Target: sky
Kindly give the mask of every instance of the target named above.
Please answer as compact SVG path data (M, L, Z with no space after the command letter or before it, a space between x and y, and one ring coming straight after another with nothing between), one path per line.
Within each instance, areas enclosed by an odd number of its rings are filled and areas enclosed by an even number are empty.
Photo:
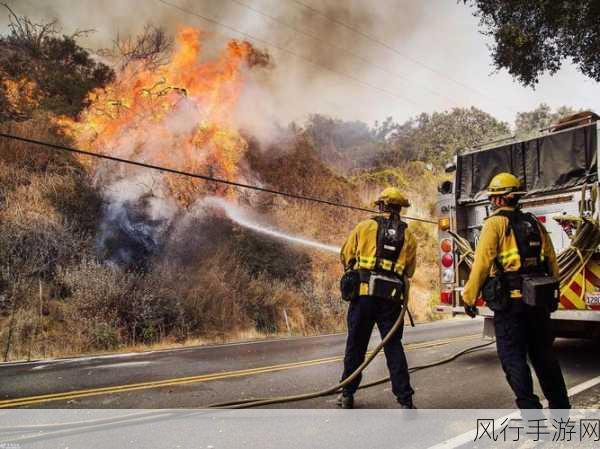
M38 20L57 18L66 35L78 29L95 29L93 33L80 42L88 49L109 48L116 35L136 34L147 23L164 26L170 34L182 26L196 26L206 33L206 57L209 58L231 38L248 39L259 48L268 50L275 64L268 72L256 74L252 84L260 90L259 102L254 95L252 107L271 115L283 125L292 120L302 122L309 114L321 113L347 120L362 120L371 124L390 116L400 123L422 112L442 111L457 107L475 106L502 120L513 123L517 112L531 110L543 102L554 108L564 105L600 111L600 84L580 74L569 62L554 76L543 76L535 89L522 87L506 71L494 72L488 46L491 42L479 32L478 21L469 7L454 0L337 0L24 0L12 0L8 2L16 12ZM0 11L0 32L6 32L8 17L5 11Z

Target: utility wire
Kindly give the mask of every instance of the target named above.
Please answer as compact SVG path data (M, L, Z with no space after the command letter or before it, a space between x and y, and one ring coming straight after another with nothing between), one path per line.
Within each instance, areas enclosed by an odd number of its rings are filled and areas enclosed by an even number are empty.
M376 44L389 50L403 58L408 60L415 64L420 66L433 73L457 85L472 91L482 96L499 104L495 98L491 97L484 92L458 80L448 76L444 72L400 51L389 44L359 29L337 19L317 8L311 6L300 0L290 0L317 15L322 17L335 24L345 28ZM502 105L502 107L514 113L519 111L511 107Z
M390 70L383 66L376 63L369 59L348 50L338 45L328 44L316 35L296 27L279 19L278 18L252 6L241 0L229 0L268 19L299 34L318 41L334 50L343 52L358 60L370 65L380 71L409 83L413 84L424 90L445 100L451 104L455 101L442 93L416 82L413 80L397 72Z
M194 16L212 24L226 29L242 36L246 39L259 43L266 46L271 47L305 61L311 64L326 70L341 77L346 78L365 87L373 89L390 96L418 107L418 104L409 98L403 96L393 91L383 88L343 72L334 69L286 48L245 32L212 18L184 8L164 0L156 0L165 5L176 9L186 14Z
M70 147L59 145L0 132L0 137L46 147L55 150L63 151L112 161L164 172L227 185L234 187L258 191L291 198L323 204L336 207L365 212L374 213L379 213L379 211L360 207L323 199L276 190L238 182L226 179L164 167L155 165L92 152ZM427 223L437 224L437 221L422 218L407 216L401 216L405 219Z

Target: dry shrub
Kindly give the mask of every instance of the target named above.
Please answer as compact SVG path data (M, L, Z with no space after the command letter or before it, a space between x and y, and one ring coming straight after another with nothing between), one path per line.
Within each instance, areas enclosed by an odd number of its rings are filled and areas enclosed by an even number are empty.
M180 302L167 279L146 276L141 273L124 270L118 267L101 263L96 260L83 260L79 265L59 272L57 279L68 292L66 314L66 322L77 324L78 340L85 342L88 349L108 349L123 345L134 345L138 343L154 343L160 341L178 325Z
M135 276L116 267L100 263L94 260L83 260L80 264L70 268L60 268L57 274L57 280L68 290L68 301L74 314L71 318L80 319L91 322L116 322L118 318L119 303L127 300L135 285Z
M71 154L12 139L0 138L0 160L15 166L24 168L29 172L51 172L55 174L67 175L75 170L80 169L80 165ZM69 141L61 137L53 116L43 112L37 112L30 120L19 122L0 122L0 130L5 133L59 145L69 145Z
M14 207L0 212L0 263L4 266L10 267L11 272L18 272L22 275L27 276L37 275L47 277L51 275L57 265L66 264L79 255L84 248L90 244L86 237L77 233L69 224L52 216L53 211L49 210L45 214L41 204L23 202L19 203L14 202ZM7 204L14 198L9 198Z
M291 309L296 308L297 299L293 296L293 287L289 281L279 280L264 273L251 274L243 264L241 255L231 247L227 246L217 250L207 258L210 262L203 265L196 271L189 270L186 274L185 289L180 289L181 320L186 320L179 323L190 336L224 336L251 329L263 334L273 334L285 328L282 324L284 320L282 311L284 307ZM161 279L172 277L165 273L163 268ZM172 271L180 267L171 267Z
M0 317L8 327L1 342L10 354L30 355L38 352L37 333L33 343L27 343L30 338L26 331L35 322L40 321L39 290L41 284L43 292L51 292L59 298L64 292L55 278L57 270L76 264L80 258L94 251L93 233L100 206L100 195L93 187L85 172L72 157L64 154L49 152L28 144L4 139L0 141L0 297L4 298L0 305ZM53 133L50 119L42 114L31 120L18 123L2 123L0 127L3 131L11 132L28 137L62 143Z
M338 289L341 267L337 254L287 244L242 228L222 217L192 218L165 243L161 254L149 258L144 270L130 270L108 264L97 257L96 239L102 206L101 196L79 161L59 153L34 150L27 144L0 142L0 195L0 338L0 348L7 349L10 358L71 354L143 345L190 341L196 339L218 341L286 333L306 335L344 330L346 305L340 300ZM250 163L271 186L357 205L360 189L370 193L362 195L366 203L382 186L370 182L355 186L335 175L316 160L307 145L303 144L291 152L276 152L274 158L259 152ZM365 218L365 214L305 202L257 194L251 201L272 225L285 231L339 246L356 223ZM413 313L417 319L431 318L431 291L435 288L437 247L430 225L411 223L411 229L419 240L419 267L413 286ZM18 134L56 141L49 123L38 119L9 126ZM406 173L389 173L385 176L405 176L410 187L422 190L413 194L418 211L430 208L424 199L433 179L412 183L407 174L415 170L408 167Z
M30 358L31 354L37 352L37 347L33 347L36 342L36 334L39 324L38 318L33 310L29 309L17 309L10 319L4 319L0 328L0 340L3 344L1 348L3 360Z

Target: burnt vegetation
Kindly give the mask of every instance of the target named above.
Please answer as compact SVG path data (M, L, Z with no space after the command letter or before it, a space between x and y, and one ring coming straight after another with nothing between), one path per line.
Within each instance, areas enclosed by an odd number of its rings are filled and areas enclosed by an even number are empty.
M103 49L98 52L101 56L109 58L114 61L117 66L121 70L137 62L142 62L141 66L146 69L153 69L160 65L165 63L169 52L172 48L173 44L173 40L162 27L158 27L151 24L147 24L142 32L136 36L128 36L124 37L119 35L113 42L113 47L110 49Z

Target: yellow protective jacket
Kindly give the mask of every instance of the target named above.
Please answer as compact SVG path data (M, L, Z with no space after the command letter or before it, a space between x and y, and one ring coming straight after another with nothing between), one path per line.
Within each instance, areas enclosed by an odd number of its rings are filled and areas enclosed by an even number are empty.
M485 220L475 252L473 265L470 275L463 292L463 301L470 306L474 304L484 283L488 277L496 275L496 268L493 263L496 258L505 271L510 272L518 271L521 266L517 242L513 231L507 237L508 217L496 215L501 211L511 211L515 208L505 207L499 209ZM547 261L553 276L558 277L558 266L555 252L551 240L544 227L540 224L542 239L542 258Z
M355 259L353 269L364 269L371 270L375 268L376 259L377 235L378 223L372 219L368 219L361 222L355 227L346 240L341 249L341 261L345 268ZM402 249L396 261L395 270L399 275L409 278L413 276L416 266L416 239L412 233L407 229L405 230L404 243ZM368 285L365 283L361 283L360 294L365 295L368 290ZM390 270L394 261L389 261L383 260L381 265L384 269L388 265Z

